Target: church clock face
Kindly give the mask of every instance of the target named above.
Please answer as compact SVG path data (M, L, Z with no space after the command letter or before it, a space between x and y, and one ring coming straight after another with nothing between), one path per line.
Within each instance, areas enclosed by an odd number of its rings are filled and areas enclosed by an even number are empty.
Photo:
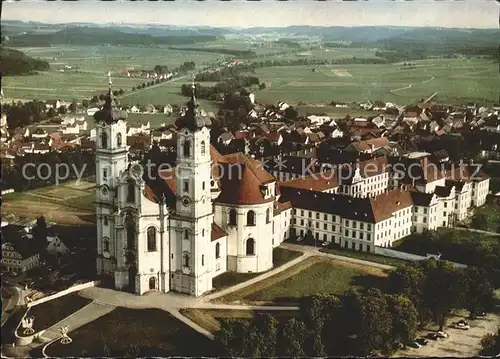
M103 195L107 195L109 192L109 191L107 186L103 186L101 190L101 192Z
M185 196L181 198L181 203L184 205L182 206L188 207L191 203L191 199L189 197Z

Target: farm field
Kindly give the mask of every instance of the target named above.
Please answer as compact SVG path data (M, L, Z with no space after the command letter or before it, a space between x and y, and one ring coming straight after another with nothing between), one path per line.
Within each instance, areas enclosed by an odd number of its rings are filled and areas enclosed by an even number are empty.
M93 204L95 197L95 183L83 181L71 181L63 183L57 186L55 185L22 192L16 192L4 195L2 209L4 215L13 214L19 217L37 218L42 214L48 221L63 224L70 224L70 225L95 223L95 212Z
M256 69L254 76L258 77L260 81L266 83L267 88L257 93L256 97L265 102L287 101L291 104L296 104L301 101L315 103L335 101L354 101L375 100L390 101L402 104L426 98L438 91L435 101L454 103L460 101L487 101L494 102L498 101L499 91L498 81L496 76L498 71L497 65L491 60L462 60L451 59L447 60L433 60L413 61L417 67L413 69L401 69L403 64L361 64L349 65L315 66L310 65L274 67Z
M340 295L354 287L361 288L375 287L382 284L380 280L387 275L383 270L376 268L370 268L352 263L318 257L311 257L276 275L216 300L226 302L237 302L261 304L275 303L296 305L301 297L317 294L335 294Z
M71 47L57 46L59 47L23 48L18 49L30 56L48 61L51 66L51 71L28 76L11 76L3 78L2 88L7 99L33 99L46 100L50 99L73 100L78 100L105 92L108 87L107 72L111 71L113 78L113 86L117 90L121 88L128 93L135 86L142 84L147 79L118 77L119 72L128 69L144 70L153 69L155 65L166 65L172 69L187 61L194 61L198 67L204 66L226 58L225 54L171 50L165 47L156 47L94 46L77 46ZM67 65L73 68L67 72L58 72ZM180 94L180 83L176 92ZM78 72L74 71L75 67L79 68Z

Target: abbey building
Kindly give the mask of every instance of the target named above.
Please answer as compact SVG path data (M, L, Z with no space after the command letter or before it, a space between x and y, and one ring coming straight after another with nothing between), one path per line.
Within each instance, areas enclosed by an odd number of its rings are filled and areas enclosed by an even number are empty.
M401 158L384 156L342 167L339 173L300 177L279 182L265 168L263 163L242 153L222 155L210 144L211 121L199 113L193 85L193 91L185 113L176 121L176 167L161 170L160 175L149 178L129 160L126 142L127 130L126 113L117 107L110 89L104 107L94 115L97 125L96 165L97 255L97 270L99 274L112 277L116 289L141 294L151 290L163 292L174 291L198 297L212 290L212 279L227 271L246 273L265 272L273 267L273 249L290 237L307 237L326 242L332 242L345 249L375 253L379 247L391 247L394 241L416 232L452 226L470 215L474 208L484 204L489 190L489 177L481 171L475 172L468 166L431 171L427 159L409 162ZM395 163L417 168L420 174L417 180L393 170ZM337 177L350 167L351 176Z

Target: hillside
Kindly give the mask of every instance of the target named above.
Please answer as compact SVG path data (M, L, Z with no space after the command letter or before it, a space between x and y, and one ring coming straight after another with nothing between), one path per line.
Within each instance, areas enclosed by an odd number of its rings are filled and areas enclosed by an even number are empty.
M33 73L37 71L46 71L50 68L49 64L45 61L33 58L19 51L11 49L0 47L0 72L2 76L17 75L21 75Z
M184 36L180 35L164 36L152 36L147 34L127 33L109 28L97 27L70 27L51 33L29 33L13 36L5 43L10 47L21 47L63 45L85 45L89 46L110 44L113 45L170 45L193 44L204 42L217 40L217 36L211 35L190 35Z

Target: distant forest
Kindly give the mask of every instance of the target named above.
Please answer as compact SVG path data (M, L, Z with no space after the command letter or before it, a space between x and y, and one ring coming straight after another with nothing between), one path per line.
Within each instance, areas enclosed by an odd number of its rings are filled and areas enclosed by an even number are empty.
M3 41L10 47L27 47L34 46L38 47L56 45L83 45L92 46L109 44L116 45L179 45L200 43L217 40L220 37L212 35L203 35L183 36L179 35L173 36L153 36L145 34L133 34L105 28L93 27L70 27L53 33L37 34L29 33L21 35L13 36L7 41Z
M38 71L46 71L50 69L49 63L45 61L33 58L27 55L20 51L2 47L0 47L0 72L2 76L17 75L22 75L35 73Z
M253 51L249 50L240 50L230 49L216 48L194 47L169 47L171 50L188 51L202 52L217 53L242 57L248 57L246 58L255 57L258 55Z

